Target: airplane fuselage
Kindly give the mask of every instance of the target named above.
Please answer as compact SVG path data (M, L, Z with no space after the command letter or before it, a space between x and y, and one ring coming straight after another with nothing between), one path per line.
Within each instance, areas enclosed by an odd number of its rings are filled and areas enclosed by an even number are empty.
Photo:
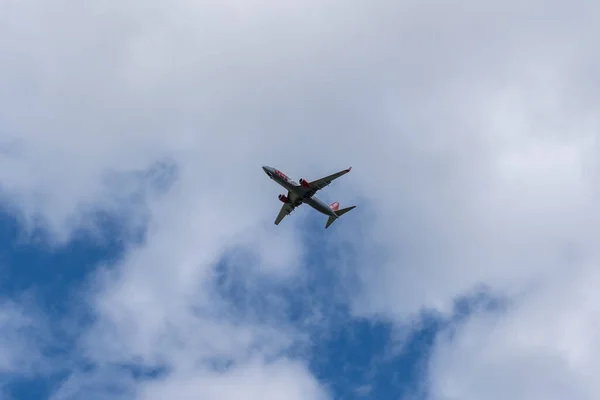
M331 207L322 201L316 196L306 192L305 188L297 182L296 182L280 171L274 168L265 166L263 169L268 176L273 180L290 192L296 195L301 203L305 203L325 215L337 218L336 214Z

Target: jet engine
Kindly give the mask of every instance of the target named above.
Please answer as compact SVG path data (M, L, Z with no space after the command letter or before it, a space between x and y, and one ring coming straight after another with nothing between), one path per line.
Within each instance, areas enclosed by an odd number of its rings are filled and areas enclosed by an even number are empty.
M310 182L302 178L299 181L300 185L306 188L310 188Z
M284 203L288 203L290 202L288 198L286 198L288 197L282 194L281 193L278 197L280 201Z

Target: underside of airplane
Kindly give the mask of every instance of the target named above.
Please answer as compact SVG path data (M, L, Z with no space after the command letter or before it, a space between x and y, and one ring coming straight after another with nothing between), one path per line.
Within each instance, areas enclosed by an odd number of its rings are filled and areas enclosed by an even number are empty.
M328 216L325 228L327 228L338 218L356 207L352 206L340 209L338 201L328 205L315 196L317 192L330 184L336 179L346 174L351 171L351 167L319 179L313 181L309 181L303 178L296 182L292 180L280 170L267 166L263 166L263 169L268 176L287 190L287 194L280 194L278 197L283 204L274 222L277 225L296 208L302 204L306 203L316 210Z

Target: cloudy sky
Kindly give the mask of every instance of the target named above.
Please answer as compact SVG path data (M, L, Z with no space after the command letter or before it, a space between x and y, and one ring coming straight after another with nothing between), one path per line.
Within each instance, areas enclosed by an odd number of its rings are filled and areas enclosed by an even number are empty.
M597 399L600 395L600 333L599 160L600 58L598 51L600 5L597 1L415 1L255 0L251 1L153 0L85 1L0 0L0 399L351 399L464 400ZM353 171L318 194L325 201L358 206L325 231L326 217L303 205L276 227L280 189L263 173L261 165L275 165L291 177L312 180L351 166Z

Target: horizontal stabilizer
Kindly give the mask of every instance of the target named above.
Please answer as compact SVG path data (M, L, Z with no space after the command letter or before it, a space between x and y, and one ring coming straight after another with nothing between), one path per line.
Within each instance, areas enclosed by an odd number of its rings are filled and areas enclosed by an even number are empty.
M344 214L350 211L356 207L357 206L352 206L339 210L335 211L335 212L337 216L336 217L330 216L327 221L325 229L326 228L327 229L335 220Z
M357 206L351 206L337 211L335 212L338 216L339 217L355 208Z

